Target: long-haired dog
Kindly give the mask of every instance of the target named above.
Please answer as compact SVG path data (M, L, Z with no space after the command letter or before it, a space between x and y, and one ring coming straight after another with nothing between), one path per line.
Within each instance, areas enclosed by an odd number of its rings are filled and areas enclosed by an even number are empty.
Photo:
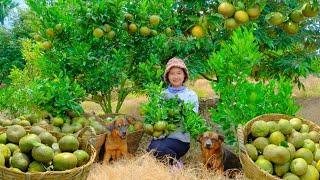
M229 169L240 169L241 165L239 159L232 151L228 149L223 146L224 138L224 136L220 134L216 133L212 131L208 131L199 136L198 141L200 142L204 165L209 169L213 169L214 170L219 174L223 174L223 172Z
M112 122L106 125L110 132L107 136L106 138L105 145L105 152L103 160L103 164L107 164L109 163L111 159L116 160L123 156L126 157L130 156L129 152L128 154L127 137L127 131L128 127L131 122L131 119L128 119L124 117L116 117Z

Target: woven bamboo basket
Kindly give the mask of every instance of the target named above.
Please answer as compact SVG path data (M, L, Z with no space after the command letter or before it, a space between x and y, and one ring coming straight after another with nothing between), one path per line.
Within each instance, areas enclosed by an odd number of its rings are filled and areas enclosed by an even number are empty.
M95 162L97 162L101 160L104 152L102 148L105 142L106 136L107 138L107 133L96 135L92 127L86 127L78 132L79 136L81 137L79 141L84 144L89 142L93 145L96 150L97 154L96 152ZM139 146L139 144L143 134L143 131L137 131L135 132L129 133L127 136L128 152L132 154L134 154L137 150ZM131 116L123 114L107 114L96 117L96 120L101 123L104 124L103 118L104 119L105 119L109 117L113 118L113 117L121 115L121 116L130 117L134 120L132 121L137 121L137 119Z
M101 148L104 144L106 137L106 133L101 134L97 135L96 135L94 130L92 127L88 126L84 128L77 132L78 139L80 143L84 145L89 143L90 144L93 146L96 151L95 161L93 162L98 162L99 160L99 156Z
M139 146L139 144L144 132L142 129L141 131L137 131L129 133L127 136L128 152L132 154L134 154L137 150ZM134 121L132 122L138 121L137 118L134 117L129 115L123 114L106 114L102 116L99 117L103 119L110 117L113 118L116 116L120 116L129 117Z
M90 154L90 158L89 160L85 165L68 170L62 171L53 171L41 172L29 173L17 172L5 167L0 167L0 179L3 180L59 180L86 180L89 174L89 172L94 161L95 155L96 157L96 152L93 146L89 144L85 144L84 146L82 143L81 148ZM53 132L51 133L59 139L60 138L61 138L60 134ZM5 130L1 130L0 133L5 132Z
M239 148L241 152L240 155L240 159L245 176L250 179L269 180L279 180L281 179L277 177L272 175L262 170L257 166L255 164L249 156L246 150L245 145L247 142L249 133L254 122L259 120L268 121L277 121L281 119L285 119L289 120L294 117L288 115L280 114L265 114L254 118L245 124L244 127L239 126L237 134L239 143ZM302 120L303 123L309 125L310 129L310 130L314 130L318 132L320 132L320 127L316 124L311 121L298 117L298 118Z

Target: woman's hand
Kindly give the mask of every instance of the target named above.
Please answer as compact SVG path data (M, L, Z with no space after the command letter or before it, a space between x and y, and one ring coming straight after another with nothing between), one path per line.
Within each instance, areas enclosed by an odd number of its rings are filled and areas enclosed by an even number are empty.
M166 135L161 135L158 137L153 137L153 140L160 140L166 138Z

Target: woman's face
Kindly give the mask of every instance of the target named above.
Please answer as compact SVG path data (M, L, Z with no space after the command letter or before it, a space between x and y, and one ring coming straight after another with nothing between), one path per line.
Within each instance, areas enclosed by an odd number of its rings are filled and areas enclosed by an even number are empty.
M179 87L183 85L183 82L185 78L185 75L183 69L176 67L174 67L170 69L168 76L169 81L172 87L178 88Z

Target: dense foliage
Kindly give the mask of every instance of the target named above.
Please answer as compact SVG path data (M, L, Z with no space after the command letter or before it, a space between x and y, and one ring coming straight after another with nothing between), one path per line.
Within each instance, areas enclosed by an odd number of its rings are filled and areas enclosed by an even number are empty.
M256 116L267 113L280 113L293 115L297 112L298 108L291 96L292 94L292 85L290 81L283 79L278 81L270 80L268 82L262 81L256 81L250 80L250 75L253 65L263 57L263 54L258 51L258 44L252 32L245 29L243 30L237 29L233 34L229 42L223 45L219 51L213 53L209 61L210 63L210 67L216 72L217 78L217 83L212 84L214 91L219 94L221 101L217 106L217 108L212 110L212 121L221 126L226 136L227 142L231 144L236 142L235 136L235 132L238 124L244 124Z
M151 84L146 88L149 100L148 102L142 106L142 111L144 116L144 120L145 126L150 126L150 125L154 126L153 134L155 130L158 123L163 121L166 127L165 129L169 131L175 131L177 127L184 131L189 132L191 136L195 139L201 134L206 131L210 129L208 125L206 124L206 120L198 114L193 111L194 105L187 102L183 102L177 97L166 97L163 93L162 84L158 85Z

